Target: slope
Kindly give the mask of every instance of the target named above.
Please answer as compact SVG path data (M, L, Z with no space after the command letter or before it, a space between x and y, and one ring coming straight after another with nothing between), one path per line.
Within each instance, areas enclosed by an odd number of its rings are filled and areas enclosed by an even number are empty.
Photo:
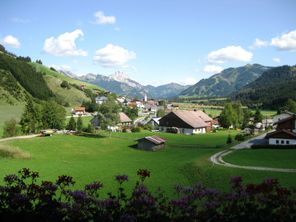
M277 109L285 104L288 99L292 99L296 100L296 66L283 66L279 67L273 68L263 73L258 79L242 88L241 90L231 96L234 99L239 100L243 103L249 106L253 106L256 105L271 109Z
M258 78L263 72L269 69L269 67L263 66L259 64L255 64L251 65L249 64L244 66L236 68L229 68L224 70L220 73L214 75L207 79L203 79L194 85L183 91L179 95L179 97L224 97L240 89L244 86Z

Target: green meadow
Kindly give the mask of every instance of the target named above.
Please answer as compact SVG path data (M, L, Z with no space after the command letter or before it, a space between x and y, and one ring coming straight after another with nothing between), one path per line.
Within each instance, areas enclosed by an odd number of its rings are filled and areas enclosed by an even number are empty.
M166 139L167 143L165 149L155 152L142 151L135 148L136 140L148 135L152 135L151 132L146 131L138 133L104 133L99 135L93 136L55 135L51 137L42 137L1 143L1 147L7 149L16 149L25 153L25 155L19 154L17 157L0 156L0 177L13 173L24 167L40 172L41 180L55 180L57 176L65 174L73 176L76 181L75 188L81 188L86 184L96 180L103 182L104 186L103 192L116 191L117 185L114 180L114 176L118 174L128 174L130 182L125 186L129 191L133 186L137 179L136 173L138 169L145 168L151 170L151 177L146 182L153 191L160 187L166 191L169 195L173 195L173 187L177 184L191 185L197 183L202 183L208 186L225 190L229 189L229 180L231 176L242 175L246 183L253 182L259 182L266 178L274 177L279 178L282 183L287 186L296 186L296 182L293 178L294 174L284 173L262 172L229 168L213 165L209 160L210 156L217 152L227 148L226 141L228 134L235 135L237 131L219 131L216 133L210 133L202 135L189 136L163 133L154 133ZM29 156L29 158L22 158L18 156Z
M245 149L243 150L239 150L234 152L229 155L225 156L223 159L227 162L239 165L260 166L267 167L290 168L295 168L296 170L296 150L294 149Z

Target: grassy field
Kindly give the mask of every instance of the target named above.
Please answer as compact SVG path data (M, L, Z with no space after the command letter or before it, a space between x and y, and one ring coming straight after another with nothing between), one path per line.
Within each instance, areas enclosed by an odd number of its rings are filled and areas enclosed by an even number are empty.
M205 110L205 112L213 117L215 117L219 116L223 109L223 106L215 106L203 105L196 103L173 103L174 105L178 105L179 107L179 109L186 110L192 110L196 109L201 110ZM276 115L277 111L273 110L260 110L261 114L265 117L271 117L275 115ZM253 113L255 113L255 110L252 110Z
M55 77L61 80L65 80L69 82L69 83L76 84L79 86L81 85L85 85L85 87L89 89L93 89L97 90L104 91L103 89L95 85L89 83L83 82L79 80L73 79L67 76L54 71L49 68L46 67L37 63L31 63L31 65L35 67L38 72L44 73L49 76Z
M87 127L91 120L92 118L93 120L93 116L84 116L82 117L83 127ZM65 122L66 124L67 125L70 119L71 118L67 118ZM74 118L76 121L77 122L78 117L74 117Z
M217 166L213 166L209 160L211 155L221 150L225 147L225 142L229 132L223 131L221 132L192 136L158 133L159 135L168 140L167 145L165 149L157 152L149 152L137 150L133 148L136 143L136 139L152 134L151 132L131 133L114 133L110 134L106 133L100 136L94 138L79 136L58 136L29 139L8 142L1 145L17 148L25 152L32 159L26 159L0 158L0 178L9 173L13 173L21 168L28 167L33 170L39 171L43 180L48 179L53 180L59 175L66 174L71 175L77 180L76 188L81 188L86 184L94 180L100 180L105 184L104 192L117 189L117 185L114 181L114 175L119 174L129 174L131 182L126 187L130 189L136 180L136 171L140 168L146 168L151 170L151 178L146 182L152 190L156 190L159 186L166 190L171 196L173 193L173 186L176 184L185 184L187 185L201 182L209 186L227 190L230 176L241 175L244 177L246 182L259 182L268 177L274 177L279 178L282 183L288 186L296 186L296 181L293 179L292 174L284 173L261 172L228 168ZM238 132L233 131L229 131L233 135Z
M260 166L272 167L285 168L295 168L296 170L296 150L294 149L249 149L245 150L239 150L229 155L225 156L224 160L230 163L241 165Z

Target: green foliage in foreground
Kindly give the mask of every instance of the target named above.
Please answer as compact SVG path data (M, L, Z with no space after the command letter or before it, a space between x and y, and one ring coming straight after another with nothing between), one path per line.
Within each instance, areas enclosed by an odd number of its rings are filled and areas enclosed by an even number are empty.
M128 174L118 174L114 176L117 186L116 192L108 192L107 197L102 196L101 191L105 184L100 181L94 181L77 190L72 189L76 179L68 175L61 175L56 180L39 182L39 172L24 168L16 174L6 175L3 180L5 184L0 187L0 217L4 221L98 221L111 222L115 221L128 222L146 222L150 221L165 222L173 222L221 221L225 222L238 221L255 221L259 222L296 221L296 212L295 189L289 189L281 185L277 179L267 179L257 184L243 184L243 178L239 176L230 178L231 191L225 192L210 188L199 183L192 186L175 185L175 191L176 197L170 198L160 187L157 192L151 192L150 187L146 185L146 180L152 175L148 169L139 169L136 174L139 178L133 187L131 193L126 192L126 184L131 185Z

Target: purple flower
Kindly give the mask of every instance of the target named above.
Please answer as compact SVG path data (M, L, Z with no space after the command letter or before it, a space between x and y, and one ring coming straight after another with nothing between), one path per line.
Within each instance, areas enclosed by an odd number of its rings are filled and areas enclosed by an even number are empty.
M115 180L119 182L119 184L121 184L126 181L128 181L128 176L126 175L117 175L116 177L115 175Z
M120 217L120 222L132 222L137 221L135 216L134 215L124 214Z
M92 191L96 191L102 188L103 186L104 185L100 182L96 181L92 183L85 186L85 190Z
M4 181L10 184L18 180L19 179L17 175L13 174L9 174L11 175L8 175L4 177Z
M70 193L73 198L77 201L83 201L87 199L87 196L85 192L81 190L76 190Z
M49 181L43 181L41 185L46 191L55 192L57 190L57 186L51 182Z
M235 176L231 178L230 183L231 183L233 188L240 188L242 185L242 177L240 176Z

